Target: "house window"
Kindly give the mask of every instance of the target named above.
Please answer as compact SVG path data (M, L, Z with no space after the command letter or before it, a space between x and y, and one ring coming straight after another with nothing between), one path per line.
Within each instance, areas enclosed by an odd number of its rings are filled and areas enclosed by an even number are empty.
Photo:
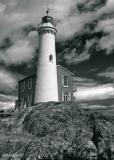
M64 102L68 101L71 101L71 93L65 92L66 93L62 93L62 101L66 101Z
M23 106L25 102L23 96L21 99L21 105Z
M28 79L28 88L31 89L32 87L32 78Z
M53 54L49 55L49 61L52 62L53 62L53 55L51 55Z
M24 91L25 89L25 81L22 81L21 84L21 91Z
M28 101L27 99L28 103L28 105L29 107L32 103L32 94L30 95L28 95Z
M69 82L68 76L63 76L62 79L63 85L64 87L68 87L68 80Z
M68 101L68 93L66 91L64 94L64 101Z
M68 96L70 102L71 100L71 93L69 93L69 98Z

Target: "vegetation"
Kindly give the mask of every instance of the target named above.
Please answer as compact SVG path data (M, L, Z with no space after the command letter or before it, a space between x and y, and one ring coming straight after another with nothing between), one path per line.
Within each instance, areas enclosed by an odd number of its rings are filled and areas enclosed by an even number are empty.
M15 111L12 116L7 117L5 121L4 118L1 118L0 125L1 129L0 146L0 156L1 160L8 160L12 159L19 160L25 160L29 159L42 160L85 160L95 159L100 160L109 160L113 159L112 146L111 147L112 142L112 138L111 134L112 130L112 124L109 118L105 116L101 116L100 113L94 112L90 110L80 109L76 103L61 103L49 102L47 103L39 103L34 106Z

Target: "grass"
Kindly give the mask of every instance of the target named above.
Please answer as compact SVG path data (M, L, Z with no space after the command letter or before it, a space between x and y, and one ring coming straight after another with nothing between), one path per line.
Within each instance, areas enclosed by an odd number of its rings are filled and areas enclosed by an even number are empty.
M17 153L23 155L25 150L27 146L28 146L30 142L31 144L28 151L26 156L29 157L32 155L35 156L38 154L45 156L51 156L58 155L60 151L61 151L63 155L64 150L65 150L73 154L77 151L77 154L85 154L87 151L87 146L90 151L89 145L88 147L88 142L91 141L92 136L92 132L89 126L88 125L88 119L91 113L95 113L97 120L98 121L100 125L105 121L109 121L110 123L110 118L102 113L101 117L100 111L83 109L78 106L77 103L61 103L49 102L47 103L40 103L34 106L30 107L20 110L14 112L12 116L8 117L2 118L0 122L1 127L0 140L0 152L1 156L5 153L9 154L13 154ZM104 129L102 131L104 137L107 134ZM95 147L95 145L92 149L96 152ZM74 146L78 148L75 151Z

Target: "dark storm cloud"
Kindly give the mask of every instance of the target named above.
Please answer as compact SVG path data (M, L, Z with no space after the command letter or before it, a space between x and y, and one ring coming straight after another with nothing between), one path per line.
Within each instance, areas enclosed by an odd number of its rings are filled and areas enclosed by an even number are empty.
M28 25L20 28L18 28L10 33L9 32L9 37L7 37L0 41L0 63L2 63L6 65L15 65L13 66L19 65L23 65L21 64L30 62L29 63L28 65L30 65L30 64L34 58L35 53L35 49L38 45L36 37L37 35L38 37L37 32L33 32L32 34L32 31L36 31L34 27L32 25Z
M112 13L103 13L99 18L99 20L104 20L114 18L114 12L110 12Z
M0 94L0 101L3 102L13 102L11 101L15 99L15 97L13 96L9 96L2 94Z
M105 4L106 6L107 0L85 0L83 3L83 1L77 4L78 11L81 13L85 13L95 11L104 6Z
M111 67L108 67L103 71L97 74L98 77L106 78L111 80L114 81L114 66L109 66Z
M113 5L113 1L110 0L106 2L108 3L103 3L103 7L102 5L96 9L98 9L98 14L96 13L94 9L94 14L96 15L93 20L86 22L80 31L74 35L72 39L64 42L64 45L63 43L59 45L58 46L58 62L59 60L62 65L62 63L66 63L67 67L69 64L69 68L77 74L81 76L86 76L84 77L92 78L97 81L98 85L100 83L106 83L111 82L111 78L110 80L108 76L103 76L103 72L105 75L105 69L106 71L109 66L114 66L114 49L113 51L114 45L114 34L113 27L114 29L113 20L113 13L111 9L110 9ZM90 10L86 12L88 13L93 12L93 9L90 8ZM102 76L96 76L99 75L102 74Z
M4 38L0 45L0 50L5 50L11 47L13 44L12 39L11 41L10 37L5 37L7 38Z
M27 25L22 28L22 29L25 35L27 36L30 32L35 31L37 31L37 26L33 25Z
M85 87L89 87L97 85L97 83L94 79L83 77L79 77L75 76L74 79L74 88Z
M64 61L68 64L75 64L80 63L91 58L93 54L97 53L95 52L100 52L100 48L99 43L101 39L102 38L106 36L108 34L101 30L97 31L95 31L98 21L96 20L90 22L85 24L83 28L80 32L76 33L75 34L71 39L62 43L57 43L57 47L58 61L60 60L61 62L62 60Z
M10 71L3 68L0 68L0 92L7 92L14 91L17 84L17 77L20 75L16 74L18 75L15 74L15 75Z
M104 57L102 53L102 52L105 54L110 55L108 54L113 54L114 42L113 44L114 38L114 30L113 32L114 24L113 13L111 8L113 5L113 1L109 0L108 1L104 0L92 1L93 0L89 0L85 1L79 1L79 3L77 3L77 7L80 3L82 6L82 10L81 15L84 11L83 18L86 14L87 16L87 21L80 27L82 28L71 37L73 38L65 42L65 44L62 43L62 46L58 45L57 49L58 53L58 61L62 62L65 61L67 65L68 64L76 64L84 62L82 61L86 61L89 59L100 56L100 59L102 55L104 60L105 55ZM77 11L75 6L75 9L72 8L72 9L69 16L76 16ZM94 10L94 16L91 14ZM81 17L80 14L77 16ZM97 13L96 11L97 8ZM72 15L71 13L72 11ZM105 16L106 14L106 18ZM104 22L103 20L104 18ZM88 45L89 43L89 47Z

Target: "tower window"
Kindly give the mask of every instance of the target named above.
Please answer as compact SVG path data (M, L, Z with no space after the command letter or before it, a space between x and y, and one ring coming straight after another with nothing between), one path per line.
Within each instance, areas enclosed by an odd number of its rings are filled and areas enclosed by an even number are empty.
M49 55L49 61L52 62L53 62L53 55L51 55L53 54Z

